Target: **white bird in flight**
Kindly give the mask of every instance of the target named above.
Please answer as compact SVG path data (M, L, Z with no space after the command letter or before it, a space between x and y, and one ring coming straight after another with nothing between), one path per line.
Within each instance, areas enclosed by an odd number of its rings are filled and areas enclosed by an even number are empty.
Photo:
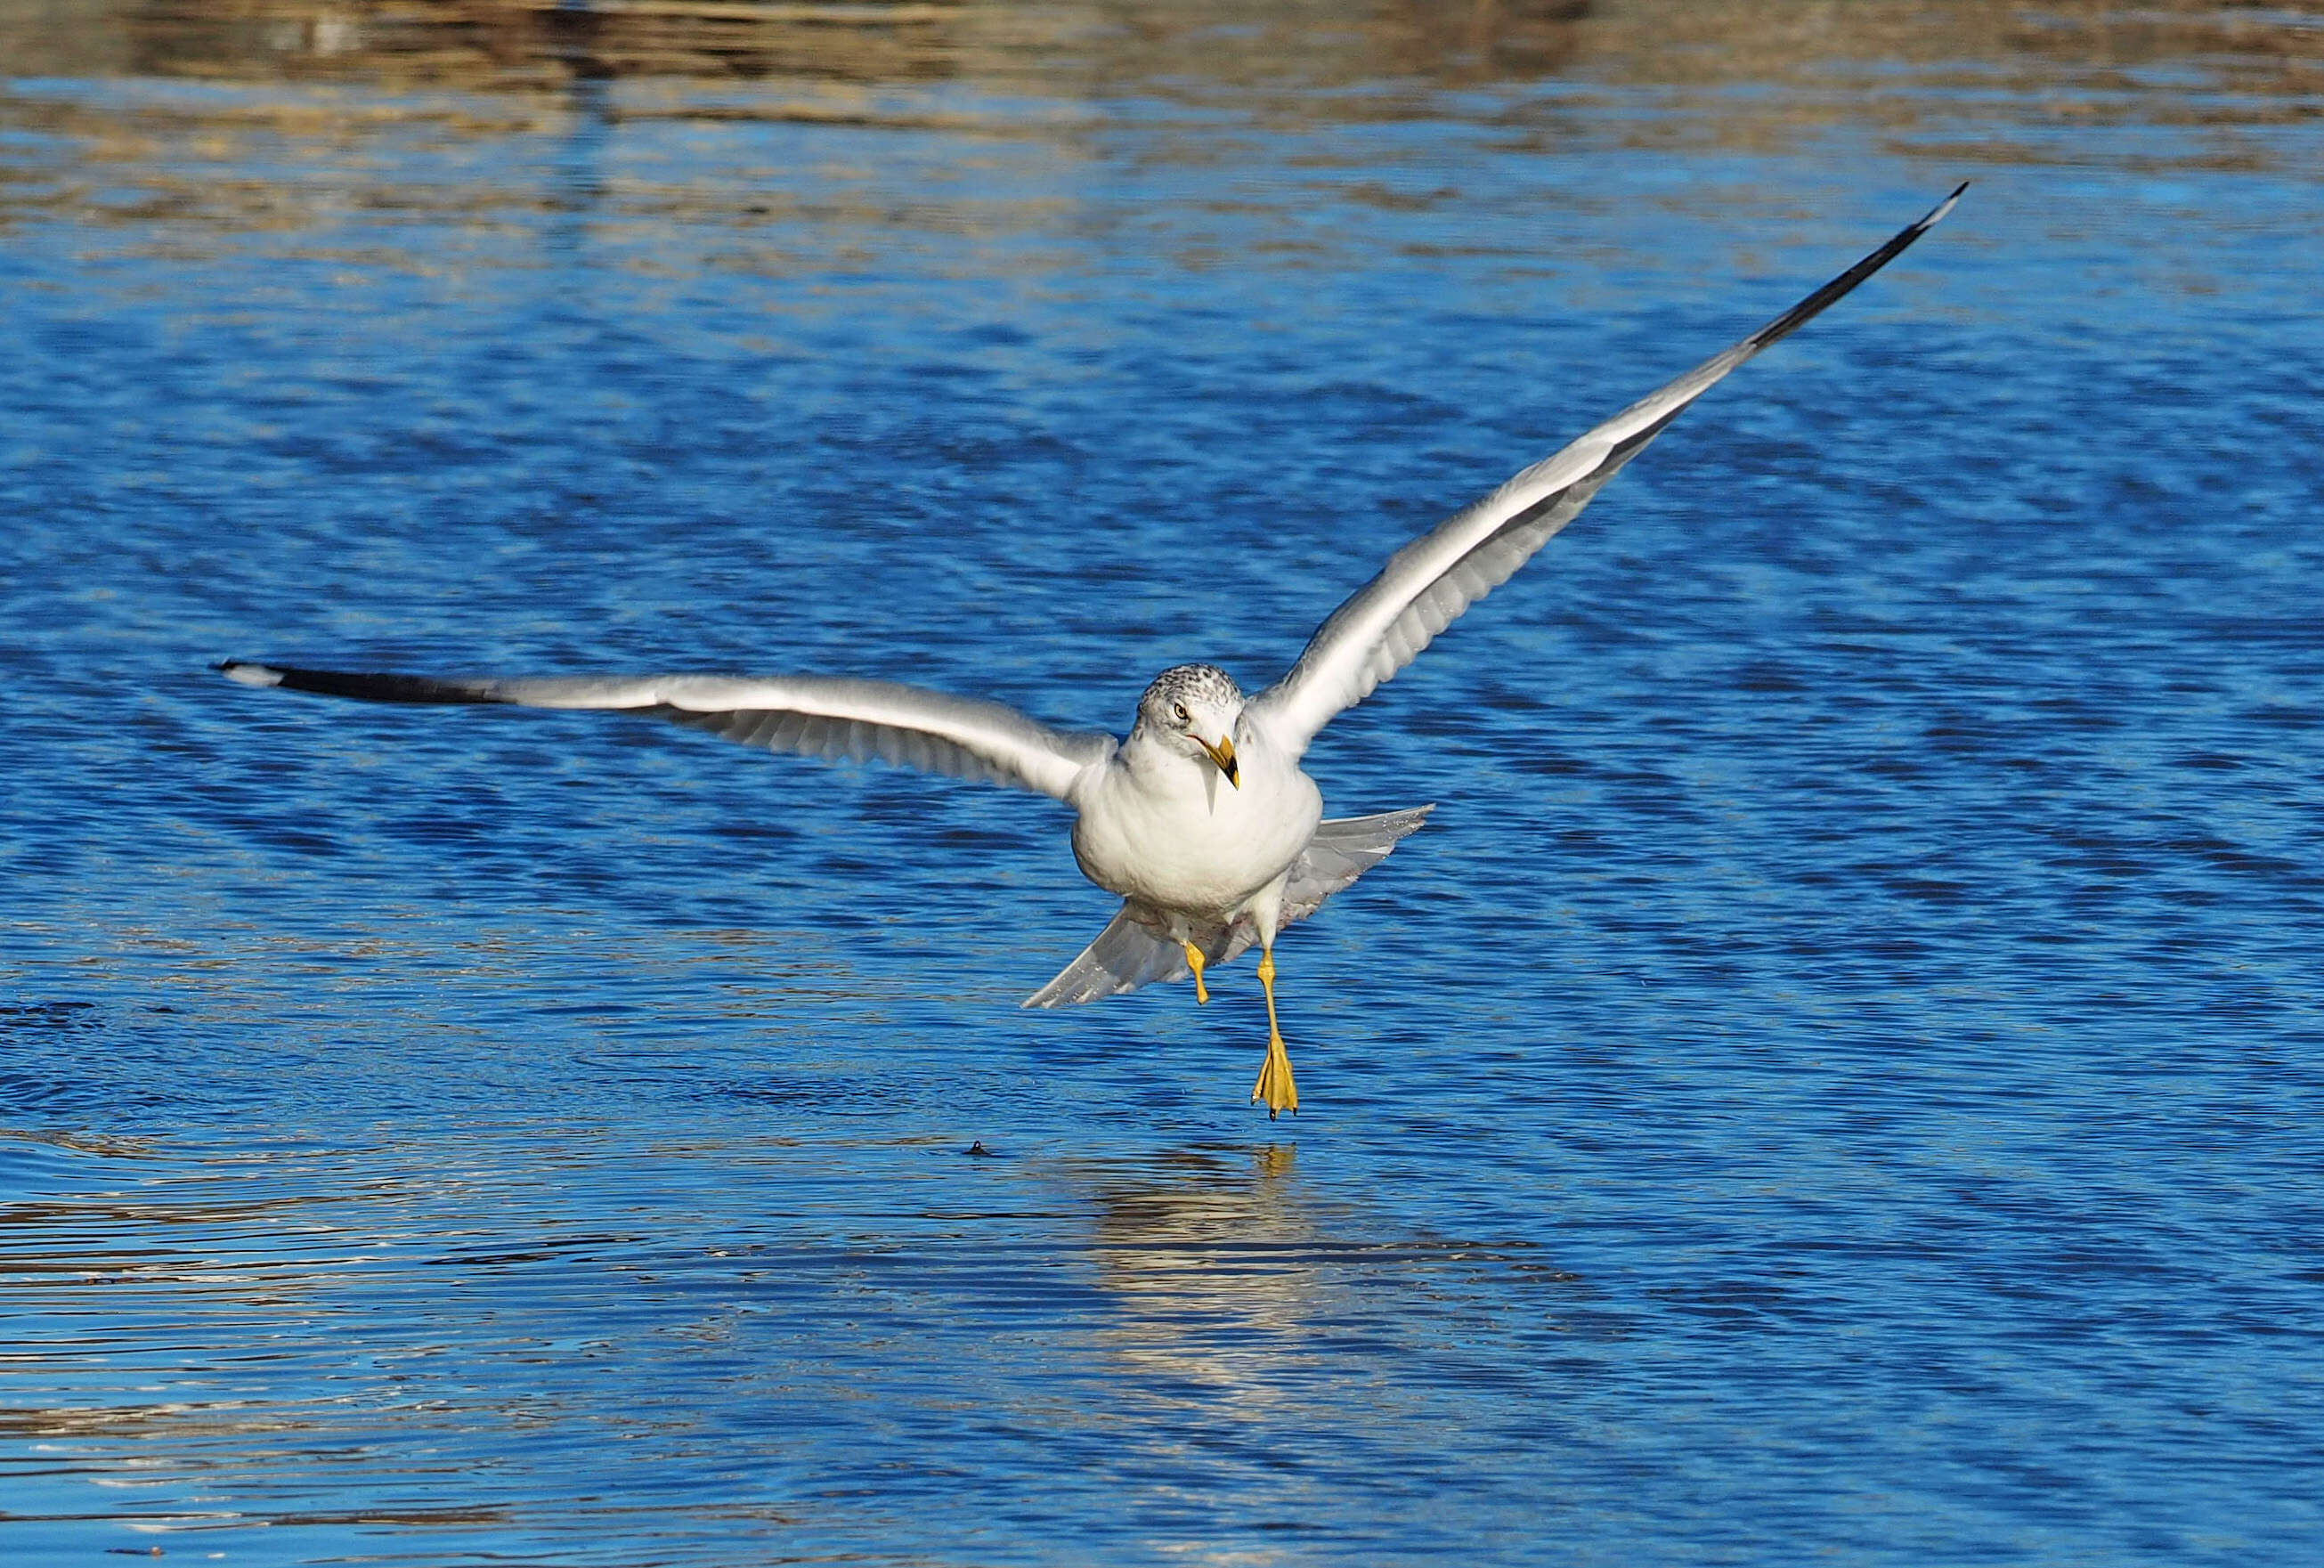
M1217 666L1190 663L1162 671L1143 693L1129 738L1052 729L1005 706L882 681L818 676L732 677L706 675L453 678L323 670L229 659L217 668L235 682L392 703L482 704L613 711L661 718L753 746L825 758L871 759L1035 790L1074 808L1073 852L1087 878L1124 902L1092 945L1023 1005L1045 1007L1087 1001L1192 974L1198 1003L1209 1000L1204 973L1257 943L1270 1030L1252 1098L1275 1115L1299 1103L1277 1014L1273 949L1277 935L1379 862L1434 807L1329 821L1301 759L1325 724L1406 666L1450 622L1510 576L1685 408L1737 366L1811 319L1901 254L1955 206L1966 183L1929 213L1759 330L1618 413L1397 551L1378 576L1323 621L1290 671L1252 698Z

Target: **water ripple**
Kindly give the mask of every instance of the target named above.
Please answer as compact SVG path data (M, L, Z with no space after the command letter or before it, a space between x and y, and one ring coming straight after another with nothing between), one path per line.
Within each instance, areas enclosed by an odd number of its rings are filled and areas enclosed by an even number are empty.
M954 1563L2292 1561L2317 1536L2324 899L2317 597L2314 32L2288 13L1969 7L1355 6L1198 3L1117 24L1069 6L188 9L1 10L0 170L0 1547L26 1563L149 1549L248 1562ZM1056 1016L1017 1007L1102 923L1047 803L873 770L817 770L589 715L341 708L227 687L206 666L225 654L434 669L825 669L982 692L1070 724L1120 724L1148 669L1205 655L1255 683L1411 532L1764 313L1969 171L1973 198L1925 248L1692 413L1545 557L1322 742L1309 760L1340 809L1442 803L1427 831L1283 945L1283 998L1305 1109L1272 1127L1242 1105L1265 1020L1245 969L1201 1012L1176 989Z

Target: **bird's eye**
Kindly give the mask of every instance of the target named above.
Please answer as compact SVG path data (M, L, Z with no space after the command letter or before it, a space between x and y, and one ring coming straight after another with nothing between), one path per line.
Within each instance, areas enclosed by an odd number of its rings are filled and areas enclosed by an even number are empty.
M1175 705L1175 717L1181 724L1185 724L1190 721L1190 714L1185 704Z

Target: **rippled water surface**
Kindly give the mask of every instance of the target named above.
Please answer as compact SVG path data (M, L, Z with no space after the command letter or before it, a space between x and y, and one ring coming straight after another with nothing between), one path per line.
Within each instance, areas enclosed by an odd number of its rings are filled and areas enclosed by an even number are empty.
M2324 29L2301 9L1303 5L293 8L73 0L0 7L0 1554L62 1564L124 1550L232 1563L2284 1563L2324 1554L2324 540L2319 534ZM1180 985L1057 1014L1017 1009L1111 913L1075 872L1052 802L876 769L830 769L595 715L369 708L226 685L218 657L439 671L825 669L910 679L1119 730L1151 670L1207 656L1257 687L1409 534L1788 303L1967 177L1961 209L1891 271L1704 400L1521 576L1323 740L1309 761L1342 814L1440 802L1433 825L1280 948L1302 1111L1273 1126L1245 1103L1265 1024L1247 964L1201 1012Z

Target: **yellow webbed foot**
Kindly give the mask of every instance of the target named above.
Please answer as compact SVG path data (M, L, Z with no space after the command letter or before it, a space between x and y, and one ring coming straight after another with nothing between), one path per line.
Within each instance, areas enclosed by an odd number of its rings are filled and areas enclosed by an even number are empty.
M1272 1121L1286 1109L1296 1114L1298 1102L1293 1073L1277 1020L1273 984L1276 972L1270 951L1264 952L1257 970L1266 995L1269 1024L1269 1038L1266 1056L1252 1093L1253 1102L1266 1102Z
M1192 971L1198 1006L1207 1004L1209 997L1204 982L1205 963L1200 949L1190 941L1183 944L1188 964Z
M1277 1037L1270 1038L1266 1056L1252 1093L1252 1102L1267 1103L1271 1121L1285 1110L1296 1114L1298 1102L1293 1073L1283 1041Z

